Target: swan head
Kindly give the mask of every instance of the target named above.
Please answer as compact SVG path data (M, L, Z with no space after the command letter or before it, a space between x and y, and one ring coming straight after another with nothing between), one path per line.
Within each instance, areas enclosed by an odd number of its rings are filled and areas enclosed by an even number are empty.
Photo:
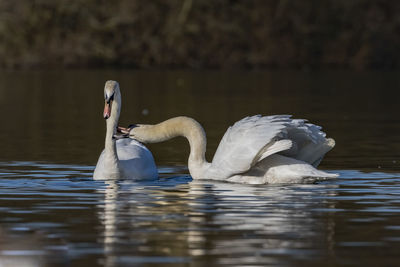
M123 135L118 136L124 138L128 137L133 139L142 143L151 143L160 142L165 139L160 139L159 134L155 128L154 130L154 125L136 124L132 124L127 127L129 128L121 127L117 127L117 132L118 132Z
M150 125L132 124L125 130L125 133L131 138L143 143L146 143L151 142L151 134L152 134Z
M105 105L104 109L103 116L106 121L111 116L113 108L114 103L119 105L117 106L118 110L117 114L119 111L121 103L121 96L118 82L110 80L105 83L104 92Z

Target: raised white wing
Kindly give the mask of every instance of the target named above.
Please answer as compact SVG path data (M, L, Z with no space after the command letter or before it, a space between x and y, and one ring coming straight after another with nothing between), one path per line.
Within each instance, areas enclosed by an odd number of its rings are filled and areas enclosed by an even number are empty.
M290 121L290 122L285 130L284 129L283 137L292 141L293 145L291 149L281 152L283 155L292 157L296 159L301 160L313 165L316 167L322 159L325 154L334 147L335 143L334 139L325 139L326 134L322 131L321 132L321 127L310 123L307 123L306 120L298 119L294 119Z
M278 140L278 137L286 127L291 120L289 115L265 116L257 115L255 116L247 117L237 122L232 126L228 128L219 145L212 161L212 170L218 172L219 176L227 177L247 171L257 161L257 157L260 157L260 151L267 145ZM279 147L270 147L277 152L281 151ZM265 153L268 151L262 151Z
M306 151L306 154L319 144L326 142L325 133L320 131L321 127L307 123L303 120L299 119L291 119L289 115L285 115L265 116L257 115L255 116L247 117L237 122L227 130L221 141L213 159L210 171L216 174L223 179L236 174L240 174L247 171L258 162L271 155L279 152L286 153L294 158L301 158L302 152Z

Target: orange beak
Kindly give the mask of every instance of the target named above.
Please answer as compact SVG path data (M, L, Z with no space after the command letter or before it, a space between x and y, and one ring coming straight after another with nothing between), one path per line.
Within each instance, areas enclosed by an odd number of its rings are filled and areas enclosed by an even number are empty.
M112 101L108 102L106 100L103 114L104 119L108 119L110 117L112 105Z

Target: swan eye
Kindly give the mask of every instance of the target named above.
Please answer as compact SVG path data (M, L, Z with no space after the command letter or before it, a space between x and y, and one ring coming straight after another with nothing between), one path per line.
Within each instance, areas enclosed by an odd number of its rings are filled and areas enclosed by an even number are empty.
M111 96L107 98L107 94L105 98L108 104L112 101L114 100L114 91Z

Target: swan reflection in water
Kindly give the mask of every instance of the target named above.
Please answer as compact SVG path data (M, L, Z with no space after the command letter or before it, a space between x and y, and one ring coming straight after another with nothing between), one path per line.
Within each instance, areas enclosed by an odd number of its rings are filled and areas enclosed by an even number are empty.
M105 197L104 204L99 205L99 218L103 226L102 240L105 254L104 265L109 266L117 266L122 263L143 263L162 262L166 263L209 262L211 255L216 263L228 264L271 263L287 263L288 258L307 252L311 254L322 252L329 254L333 245L334 225L333 217L324 214L325 220L318 219L319 210L335 209L335 200L326 197L335 193L335 185L329 184L278 186L256 186L228 183L201 181L184 182L179 178L163 179L157 182L135 183L128 181L107 181L107 186L104 191Z
M106 183L106 187L104 191L105 196L104 203L99 207L103 210L99 214L99 218L102 223L104 227L103 235L102 236L103 240L102 241L104 248L105 261L104 264L106 266L115 266L114 260L115 261L114 257L113 244L117 242L116 230L117 224L117 210L118 192L119 186L115 180L107 180Z

